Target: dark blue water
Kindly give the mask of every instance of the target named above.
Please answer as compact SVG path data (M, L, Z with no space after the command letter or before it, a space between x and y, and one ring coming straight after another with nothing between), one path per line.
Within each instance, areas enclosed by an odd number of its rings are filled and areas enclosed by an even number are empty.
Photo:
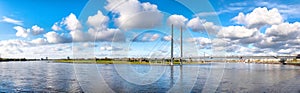
M50 63L39 61L35 62L0 62L0 92L240 92L277 92L300 93L300 67L296 66L271 64L259 64L237 63L218 63L195 65L173 66L145 65L123 65L87 64L57 63Z

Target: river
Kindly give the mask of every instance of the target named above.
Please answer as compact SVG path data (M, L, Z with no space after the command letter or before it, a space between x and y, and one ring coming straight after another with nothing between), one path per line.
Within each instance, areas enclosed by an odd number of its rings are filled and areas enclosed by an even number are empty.
M235 63L214 63L193 65L173 66L151 65L109 64L83 64L61 63L56 63L41 61L30 61L26 62L0 62L0 92L89 92L148 92L240 92L277 92L300 93L300 66L273 64Z

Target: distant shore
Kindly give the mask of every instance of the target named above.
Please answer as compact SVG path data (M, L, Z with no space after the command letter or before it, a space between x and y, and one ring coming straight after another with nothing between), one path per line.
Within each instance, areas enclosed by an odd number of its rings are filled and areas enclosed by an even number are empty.
M33 59L19 58L0 58L0 62L9 61L40 61L40 59Z
M59 60L55 60L52 62L63 63L75 63L90 64L144 64L159 65L169 65L170 63L171 62L163 61L136 61L120 60L73 60L61 59ZM183 64L203 64L207 62L205 62L183 62ZM173 65L174 63L174 65L178 65L181 63L178 61L174 61Z
M128 58L112 59L108 58L98 59L97 58L93 59L34 59L16 58L0 58L0 62L19 61L47 61L57 63L72 63L91 64L142 64L161 65L169 65L171 61L170 59L155 59L137 58ZM279 62L279 59L225 59L221 60L213 59L206 60L202 59L203 60L199 60L185 59L187 60L183 60L183 64L204 64L216 62L236 63L247 63L266 64L283 64ZM285 65L295 65L300 66L300 60L296 59L287 59L285 63L287 64ZM174 65L178 65L180 64L180 60L178 59L174 59Z
M74 60L70 59L70 60L65 59L61 59L59 60L55 60L52 62L61 63L74 63L91 64L151 64L156 65L154 64L161 65L169 65L170 63L170 61L159 61L155 60L149 61L139 61L133 60L135 61L129 60L82 60L84 59L78 60ZM283 64L277 61L248 61L242 60L244 61L238 60L214 60L200 61L196 61L190 62L185 60L184 59L183 64L204 64L217 62L234 63L247 63L264 64ZM300 61L294 61L288 60L286 63L286 65L296 65L300 66ZM174 60L174 65L179 65L180 63L180 61L178 60Z

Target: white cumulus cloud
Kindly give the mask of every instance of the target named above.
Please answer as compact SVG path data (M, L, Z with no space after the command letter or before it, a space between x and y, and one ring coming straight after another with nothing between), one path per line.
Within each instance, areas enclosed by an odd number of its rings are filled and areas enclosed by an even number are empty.
M110 45L104 45L100 47L100 50L103 51L119 51L123 50L123 48Z
M208 38L202 37L197 37L195 38L190 38L186 41L191 42L193 42L197 44L205 45L213 43L211 42L213 41Z
M105 17L101 11L98 11L96 15L90 16L88 18L87 23L91 26L98 30L106 29L107 27L107 23L109 20L109 19L106 15Z
M206 20L203 20L198 17L196 17L192 19L187 23L187 27L188 27L193 31L198 32L202 32L206 31L208 33L214 34L218 32L219 31L221 27L216 25L215 24L211 22L207 22Z
M151 28L156 27L161 25L163 17L163 15L157 8L157 6L148 2L144 3L142 3L137 0L107 0L108 4L105 6L106 10L111 11L114 13L119 15L119 17L115 19L115 23L120 29L125 30L136 29L140 29Z
M279 42L274 42L273 38L271 37L267 37L263 38L260 42L258 42L253 45L259 48L266 48L275 49L273 50L280 49L278 48L284 44Z
M253 29L249 29L242 26L230 26L228 27L224 27L218 32L217 36L220 38L226 38L235 39L239 39L251 37L256 33L259 31L255 28Z
M57 31L62 30L62 29L59 23L57 21L56 24L55 22L51 28L53 31Z
M44 29L36 25L32 26L32 27L27 29L20 26L17 26L13 27L17 32L16 31L16 36L26 38L30 36L31 35L39 35L43 33L44 31Z
M300 23L298 22L294 22L296 23L284 23L277 25L272 25L271 27L266 29L266 35L269 36L273 36L275 41L284 41L288 40L295 39L300 36Z
M14 29L17 30L16 35L16 36L20 37L24 37L25 38L29 36L30 34L30 29L26 29L20 26L15 26Z
M32 34L34 35L38 35L43 33L44 31L44 29L36 25L32 26L31 30L32 28Z
M71 31L80 29L82 26L80 22L75 15L75 14L72 13L64 19L62 23L62 24L66 25L67 29Z
M97 14L88 17L87 23L91 26L88 30L88 32L84 35L82 36L89 36L85 38L88 38L90 42L91 41L111 41L109 42L115 41L113 42L120 41L125 41L126 36L125 38L124 32L120 31L120 29L115 29L107 28L107 23L109 20L109 19L106 15L105 17L101 11L98 11Z
M43 36L47 39L48 43L66 43L71 41L67 38L62 35L64 34L60 34L60 35L57 33L53 31L47 33Z
M42 38L38 38L33 40L30 42L37 45L41 45L46 44L48 43L46 39Z
M104 31L98 31L94 29L89 29L88 33L90 34L91 40L92 41L103 41L118 42L122 42L126 40L126 38L124 32L123 32L118 29L107 29Z
M169 16L167 20L167 23L168 25L172 25L172 23L174 27L178 28L182 27L185 28L185 25L188 20L188 19L183 16L184 15L179 15L175 14L170 16Z
M212 44L212 40L208 38L202 37L197 37L193 38L188 38L187 41L193 43L197 45L199 45L200 48L210 48Z
M233 20L237 22L235 23L242 24L246 25L249 28L259 28L265 25L273 25L282 23L284 21L283 18L279 12L277 8L274 8L269 10L265 7L262 8L260 7L255 9L250 13L246 14L242 13L238 13L240 14L232 19Z
M84 42L91 41L92 36L91 38L90 34L87 33L79 30L74 30L76 31L71 31L70 34L72 38L73 42Z
M105 16L99 9L95 15L88 16L86 23L88 25L88 29L87 31L83 31L85 30L80 28L82 28L82 24L73 13L72 13L61 21L62 22L56 22L52 27L53 31L62 30L62 26L64 30L65 28L71 32L67 33L71 36L70 40L72 40L74 42L85 42L104 41L108 41L110 42L115 41L119 42L120 41L125 41L126 39L124 32L120 31L120 29L112 29L107 27L108 21L109 21L109 17ZM52 37L57 37L62 39L54 40L50 38L50 41L54 41L51 43L57 43L62 42L60 43L70 42L68 41L69 39L68 38L64 38L56 33L57 34L56 36L54 32L51 32ZM47 41L49 42L48 38Z

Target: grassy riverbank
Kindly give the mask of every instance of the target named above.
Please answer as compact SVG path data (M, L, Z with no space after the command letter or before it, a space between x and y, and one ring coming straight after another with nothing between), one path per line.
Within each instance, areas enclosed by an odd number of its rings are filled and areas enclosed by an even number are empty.
M155 61L151 62L139 61L129 61L123 60L125 61L121 60L72 60L62 59L58 59L60 60L55 60L52 62L65 63L75 63L90 64L152 64L156 65L154 64L161 65L167 65L171 63L169 62ZM184 64L203 64L206 62L184 62ZM180 64L180 62L178 61L174 61L175 66L176 65Z
M97 63L98 64L170 64L170 60L167 60L169 59L162 61L164 60L139 60L125 59L121 60L107 59L96 59L98 60L92 59L57 59L52 61L55 61L53 62L68 63L84 63L89 64L87 63L93 64ZM261 60L257 59L259 60L209 60L208 62L208 60L204 62L205 61L191 61L185 60L184 59L183 64L200 64L212 62L219 62L236 63L240 63L238 62L246 63L250 63L267 64L282 64L277 60ZM298 60L287 60L286 63L291 64L300 64L300 61ZM175 59L174 62L174 64L180 64L180 61L177 59Z

